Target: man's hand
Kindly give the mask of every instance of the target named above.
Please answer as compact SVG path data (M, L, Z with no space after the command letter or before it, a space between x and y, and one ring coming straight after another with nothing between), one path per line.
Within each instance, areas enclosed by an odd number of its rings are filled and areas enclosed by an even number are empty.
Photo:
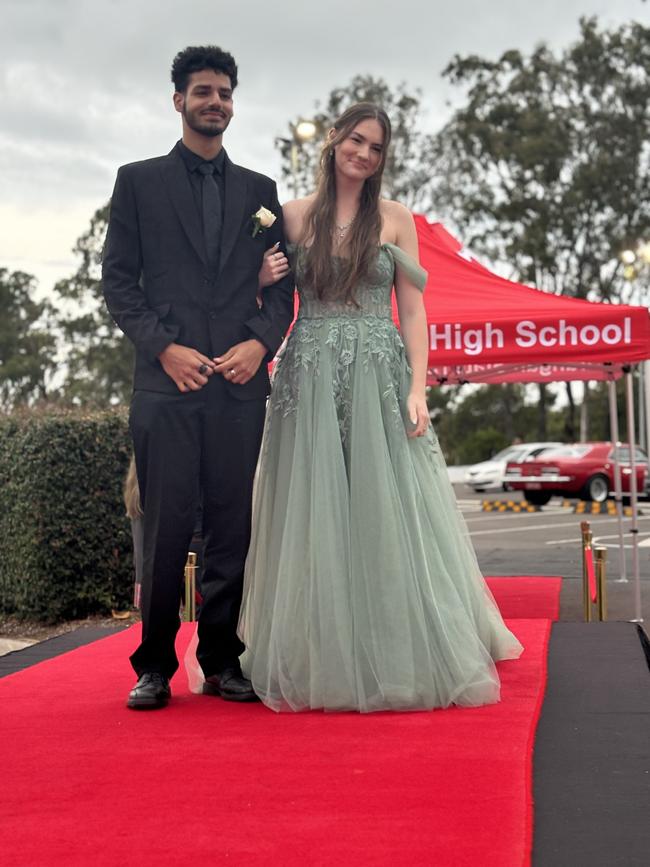
M207 384L209 378L215 371L214 361L193 348L171 343L159 354L158 358L165 372L175 383L180 392L197 391Z
M256 373L267 352L266 346L258 340L253 338L234 345L227 352L213 360L215 372L222 374L227 380L235 384L246 384Z

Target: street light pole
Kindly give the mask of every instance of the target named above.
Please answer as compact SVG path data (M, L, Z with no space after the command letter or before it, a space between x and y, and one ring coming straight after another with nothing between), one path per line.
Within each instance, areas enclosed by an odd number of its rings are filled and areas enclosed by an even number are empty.
M314 120L308 119L300 119L295 123L290 123L291 138L276 138L276 142L288 149L290 163L291 183L291 187L294 198L298 198L299 192L299 179L298 175L299 167L299 155L301 147L307 142L315 137L318 131L318 125Z
M636 500L637 501L635 461L633 391L631 373L627 372L625 376L626 384L627 422L630 455L630 490L632 506L632 566L635 583L635 617L633 622L643 623L639 567L639 555ZM642 294L639 279L650 266L650 242L639 241L634 249L623 250L619 256L624 266L623 273L626 280L634 283L638 293L636 300L637 305L646 300ZM643 432L646 438L639 441L646 447L646 454L650 456L650 404L648 390L648 380L649 366L646 359L639 366L639 393L644 399L644 405L639 407L639 412L644 414ZM641 434L641 420L639 426ZM633 435L629 435L630 429Z
M650 242L640 240L635 247L623 250L620 255L620 259L623 265L623 277L633 285L631 302L647 306L638 280L644 276L650 265ZM646 451L650 456L650 363L647 359L638 365L639 380L639 443L645 447Z

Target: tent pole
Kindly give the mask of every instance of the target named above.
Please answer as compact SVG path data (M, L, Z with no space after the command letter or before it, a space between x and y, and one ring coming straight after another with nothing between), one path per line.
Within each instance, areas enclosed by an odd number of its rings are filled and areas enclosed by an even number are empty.
M635 449L634 396L633 380L631 371L628 367L625 372L626 392L627 425L630 456L630 492L632 511L632 524L630 530L632 538L632 572L635 584L635 615L633 622L643 622L641 610L640 574L639 563L638 536L638 512Z
M645 387L643 383L645 376L645 364L637 364L637 370L639 377L637 402L639 406L638 410L639 418L639 444L642 449L646 440L645 422L646 418L645 403Z
M645 360L642 364L644 371L644 381L645 403L645 434L646 436L644 441L640 444L645 447L646 453L650 456L650 361Z
M614 449L614 487L618 532L619 539L618 544L619 568L620 576L616 582L627 583L626 564L626 558L624 538L621 473L619 451L619 437L616 384L615 380L609 380L608 389L610 420L610 434Z

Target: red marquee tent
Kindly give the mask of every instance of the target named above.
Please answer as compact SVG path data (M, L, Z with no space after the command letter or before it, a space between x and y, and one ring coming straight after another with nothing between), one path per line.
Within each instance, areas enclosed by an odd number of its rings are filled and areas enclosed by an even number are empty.
M523 382L583 379L611 379L621 375L623 365L650 358L650 316L646 308L594 302L552 295L498 276L464 253L461 244L438 223L429 223L425 217L416 215L420 260L429 275L424 295L429 329L429 347L430 383L488 382L519 381Z
M647 308L587 301L552 295L498 276L470 257L440 223L431 224L422 216L416 216L420 261L429 274L424 294L429 336L429 384L529 382L587 379L608 379L611 439L618 443L615 379L626 373L626 396L631 478L636 479L634 464L634 402L630 364L650 359L650 315ZM632 512L631 532L635 597L635 620L641 621L641 603L637 516L637 493L633 482L631 488ZM627 580L623 544L622 498L619 460L615 449L615 493L619 530L621 580ZM646 378L646 411L650 433L650 384Z

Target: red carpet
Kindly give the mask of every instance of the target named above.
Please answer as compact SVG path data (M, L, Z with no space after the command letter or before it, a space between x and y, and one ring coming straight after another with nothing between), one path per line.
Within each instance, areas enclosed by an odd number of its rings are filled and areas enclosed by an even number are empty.
M540 602L545 612L559 592L559 582L545 578L531 593L528 618L509 622L526 649L522 659L501 664L502 703L484 708L414 713L277 715L260 705L236 706L214 698L190 695L180 674L173 681L174 701L164 712L133 713L123 706L133 678L126 658L137 642L137 627L0 680L0 761L3 801L0 824L0 861L12 867L134 865L287 865L435 865L439 867L507 867L528 864L531 836L531 747L544 689L549 619L535 619ZM182 653L192 628L188 624L178 644ZM526 595L511 594L522 611ZM508 587L500 581L493 587L499 597Z
M559 610L561 583L562 579L558 577L488 577L487 582L499 606L502 615L505 619L530 618L544 618L552 620L557 620L559 616Z

